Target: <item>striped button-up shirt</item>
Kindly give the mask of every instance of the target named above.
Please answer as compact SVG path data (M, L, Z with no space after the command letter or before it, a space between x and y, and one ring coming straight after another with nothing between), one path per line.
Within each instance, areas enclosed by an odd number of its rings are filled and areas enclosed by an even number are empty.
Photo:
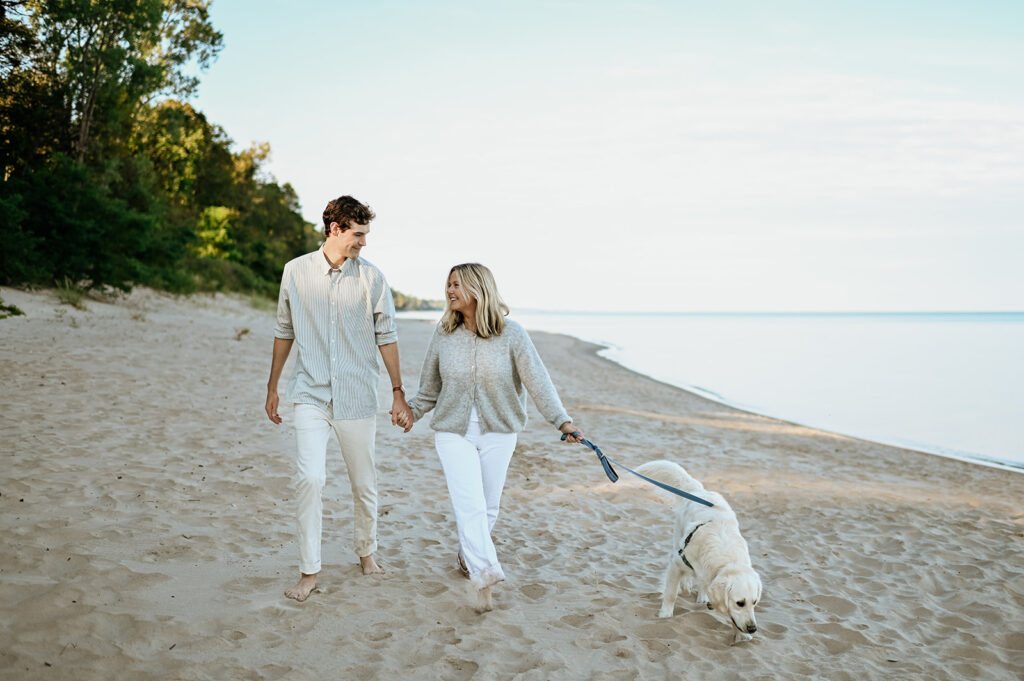
M294 372L288 384L287 400L297 403L313 404L331 409L335 419L356 419L371 416L378 410L379 346L397 342L394 305L388 284L380 270L363 258L346 259L340 268L332 268L322 249L296 258L286 264L282 277L274 336L284 339L294 339L297 352Z

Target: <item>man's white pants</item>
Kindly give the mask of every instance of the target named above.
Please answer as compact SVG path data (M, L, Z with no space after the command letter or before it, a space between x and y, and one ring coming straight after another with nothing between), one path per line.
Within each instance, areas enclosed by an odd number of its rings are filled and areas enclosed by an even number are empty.
M372 416L361 419L333 419L331 413L318 406L307 404L296 404L294 415L297 440L297 468L296 489L298 505L297 522L301 573L316 574L321 570L322 494L326 481L326 454L331 430L336 434L347 468L352 490L354 523L353 528L354 551L361 557L376 553L377 498L374 456L376 417Z
M456 521L461 552L470 572L470 579L478 589L505 579L490 533L498 516L500 500L510 460L518 437L513 433L481 433L478 421L472 419L465 435L442 432L435 433L435 444L445 476Z

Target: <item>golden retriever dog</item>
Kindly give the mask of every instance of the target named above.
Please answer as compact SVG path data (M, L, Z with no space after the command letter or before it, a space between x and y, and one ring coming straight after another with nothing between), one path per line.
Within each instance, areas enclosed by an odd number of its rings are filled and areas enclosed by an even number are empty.
M674 606L681 586L696 595L696 602L729 618L736 631L733 643L749 639L757 629L754 608L761 597L762 587L759 575L752 567L746 542L740 533L736 516L728 503L720 494L708 490L676 463L664 460L657 460L642 465L636 469L644 475L707 500L715 506L709 507L681 498L675 509L675 524L674 537L665 575L661 606L658 616L664 618L674 615Z

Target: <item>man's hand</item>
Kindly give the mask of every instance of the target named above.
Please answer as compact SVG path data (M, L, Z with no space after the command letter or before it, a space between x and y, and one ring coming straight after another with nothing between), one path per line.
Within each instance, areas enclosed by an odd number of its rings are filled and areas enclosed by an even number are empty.
M405 433L409 432L413 426L415 420L411 410L406 401L404 395L400 390L394 393L393 405L389 413L392 417L392 424L397 425L403 428Z
M281 424L282 420L278 413L279 399L277 391L268 389L268 393L265 408L269 419L276 424Z
M269 419L276 424L281 424L282 420L278 413L279 399L277 389L279 378L295 340L274 337L272 364L267 386L267 396L265 408Z

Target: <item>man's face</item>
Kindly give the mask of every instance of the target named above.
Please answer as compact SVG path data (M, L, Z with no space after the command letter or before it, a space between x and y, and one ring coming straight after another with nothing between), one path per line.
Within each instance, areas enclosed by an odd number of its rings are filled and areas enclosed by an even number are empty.
M361 249L366 246L366 239L371 227L367 225L360 225L350 221L349 228L343 231L337 223L331 223L331 234L329 238L337 240L335 242L341 250L344 257L354 259L359 257Z

